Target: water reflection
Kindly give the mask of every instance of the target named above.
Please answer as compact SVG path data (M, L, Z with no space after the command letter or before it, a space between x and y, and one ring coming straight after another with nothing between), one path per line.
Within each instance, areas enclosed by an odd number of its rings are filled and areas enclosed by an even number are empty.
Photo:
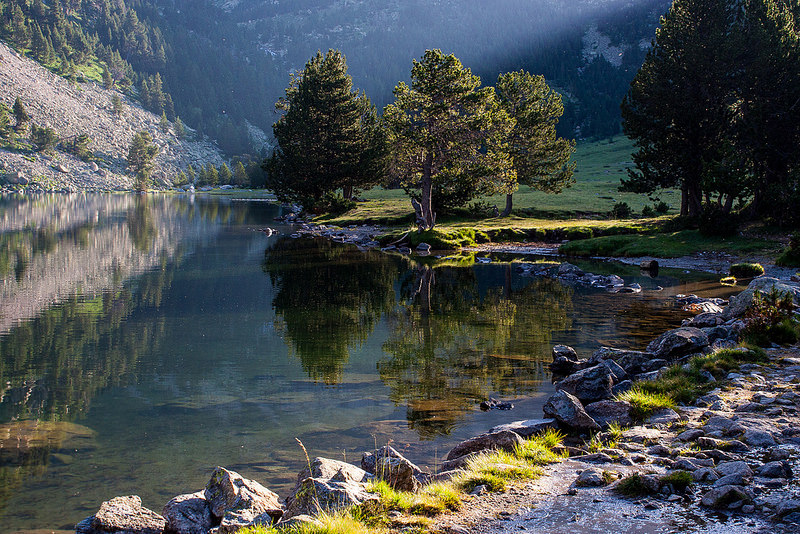
M343 246L326 240L298 239L282 238L266 250L263 267L276 291L272 304L276 315L277 325L292 353L300 359L303 368L311 379L329 384L338 384L342 379L343 369L349 358L350 352L360 347L372 333L381 317L391 309L395 300L393 285L397 277L398 265L390 256L373 251L360 252L356 247Z
M476 403L494 393L517 395L535 391L544 377L542 351L530 351L535 344L548 345L552 331L565 328L569 324L570 290L548 280L538 280L521 289L512 288L510 266L484 269L497 271L502 268L502 285L489 288L481 295L476 268L441 267L437 269L424 265L406 272L401 281L401 304L395 308L389 318L390 334L382 349L387 355L376 364L381 378L390 388L392 401L407 406L407 421L424 439L447 434L470 412L474 411Z

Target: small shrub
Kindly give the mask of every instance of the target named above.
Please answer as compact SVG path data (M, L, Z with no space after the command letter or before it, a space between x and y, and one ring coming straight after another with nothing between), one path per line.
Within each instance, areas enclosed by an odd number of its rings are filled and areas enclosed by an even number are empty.
M574 240L589 239L593 237L593 232L591 228L585 227L576 227L567 229L566 234L566 238L571 241Z
M631 497L637 497L647 495L649 490L643 479L642 475L637 473L624 478L613 488L615 492Z
M656 212L654 208L648 205L645 205L642 210L642 216L646 218L651 218L655 216Z
M610 213L612 219L626 219L631 217L632 211L631 207L625 202L619 202L614 204Z
M743 339L749 343L760 346L768 346L771 342L782 343L794 343L800 333L800 327L794 317L794 305L792 296L778 291L774 288L769 293L755 292L753 302L744 315L746 325L742 332Z
M776 265L787 267L795 267L800 266L800 232L797 232L791 235L789 246L781 252L781 253L776 259Z
M668 213L670 208L668 204L663 201L661 201L654 205L654 211L659 215L664 215Z
M739 263L731 265L730 270L730 275L739 278L750 278L760 276L765 273L763 266L758 263Z
M671 473L660 478L660 482L663 484L670 484L677 492L682 493L693 483L693 478L691 473L683 470L679 470Z
M356 206L356 202L350 199L346 199L340 194L326 193L322 198L317 205L313 206L312 211L319 211L334 214L342 214L355 208Z
M53 150L58 142L58 135L52 128L46 127L40 127L33 123L31 126L30 140L36 148L36 150L40 152Z

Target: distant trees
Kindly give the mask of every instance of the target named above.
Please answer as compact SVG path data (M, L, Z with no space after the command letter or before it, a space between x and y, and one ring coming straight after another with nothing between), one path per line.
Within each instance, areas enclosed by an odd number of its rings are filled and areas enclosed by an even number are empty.
M283 114L273 126L273 132L278 145L263 167L268 171L268 185L280 199L300 202L309 210L323 205L323 197L340 190L344 199L350 199L356 190L378 183L382 179L384 147L376 111L366 96L353 89L344 55L336 50L330 50L324 55L319 52L307 62L302 72L293 77L284 95L275 106Z
M59 138L55 130L49 127L40 127L35 124L31 124L30 139L38 152L48 152L53 150L58 142Z
M417 198L412 200L417 216L417 223L421 230L433 229L436 219L435 191L447 192L454 187L475 197L484 192L511 192L515 186L512 162L505 145L514 123L496 101L492 87L481 88L479 79L453 55L445 55L439 50L428 50L419 61L414 60L411 73L411 87L402 82L395 88L395 102L385 108L383 118L392 150L391 167L393 175Z
M89 148L92 139L86 134L79 134L63 141L62 142L63 149L84 161L88 161L92 154Z
M548 193L558 193L573 183L574 162L569 162L575 148L575 142L559 137L555 129L564 111L561 95L550 88L543 76L535 76L523 71L500 74L496 87L497 96L501 106L515 122L514 126L508 138L508 151L512 159L517 182ZM503 216L510 215L513 205L513 194L509 191Z
M679 187L682 193L681 214L696 217L705 209L730 214L736 200L750 199L750 214L767 215L781 222L800 222L796 207L800 199L798 176L800 157L796 148L800 138L800 46L796 16L800 11L800 1L748 0L742 2L707 0L675 0L657 32L655 41L622 104L623 131L634 140L636 148L633 158L636 166L622 183L624 190L647 193L663 188Z
M134 135L133 139L129 148L127 159L128 168L134 173L135 178L134 180L136 189L142 191L146 190L149 184L154 159L158 152L158 147L154 144L150 133L146 131L140 131Z

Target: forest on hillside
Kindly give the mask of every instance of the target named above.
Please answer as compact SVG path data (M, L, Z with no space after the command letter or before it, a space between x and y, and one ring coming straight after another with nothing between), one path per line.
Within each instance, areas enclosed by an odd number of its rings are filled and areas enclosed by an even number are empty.
M398 81L408 79L411 61L432 47L454 53L489 85L499 73L521 69L544 75L565 96L566 112L559 128L562 134L587 138L608 136L619 132L619 104L642 60L661 14L670 6L667 0L559 2L555 0L501 0L489 3L476 0L441 0L437 2L386 0L297 0L241 0L0 0L0 37L51 68L74 79L111 78L111 83L139 98L145 107L173 119L178 116L187 124L214 138L228 154L254 153L264 148L248 123L268 133L277 117L273 106L288 85L290 73L300 69L317 50L338 49L345 53L355 85L366 92L379 109L392 100L392 90Z

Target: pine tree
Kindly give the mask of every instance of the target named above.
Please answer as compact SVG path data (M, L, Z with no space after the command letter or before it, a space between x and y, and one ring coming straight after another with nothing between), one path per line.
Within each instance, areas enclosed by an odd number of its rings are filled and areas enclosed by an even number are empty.
M175 121L173 126L175 134L178 139L182 140L186 138L186 130L184 125L180 117L176 117Z
M411 88L402 81L394 90L396 101L385 108L383 118L389 133L389 144L392 148L392 170L407 190L415 193L419 200L413 202L420 230L431 230L435 224L434 189L446 184L465 190L472 195L499 191L508 192L514 184L511 160L504 145L514 123L497 103L493 88L480 88L480 80L453 55L445 55L439 50L428 50L419 61L414 60L411 75L412 83Z
M218 170L218 177L220 185L227 185L232 183L233 174L227 164L223 163Z
M681 215L696 216L701 213L703 198L703 182L710 162L719 161L719 151L728 126L728 111L732 93L731 62L735 54L730 37L734 26L735 6L724 0L675 0L657 32L655 40L641 68L636 75L622 104L623 132L633 139L636 149L632 159L636 166L622 183L624 190L647 193L660 189L678 186L682 191Z
M285 95L275 106L284 114L272 127L278 146L265 166L269 173L268 184L282 200L297 201L310 209L320 206L323 196L342 188L345 197L351 195L354 189L367 186L381 177L378 162L382 156L380 148L376 147L378 136L377 122L373 107L366 96L353 89L344 55L335 50L329 50L324 56L319 52L307 63L303 71L292 79ZM376 171L370 174L363 172L367 167Z
M46 127L40 127L35 124L31 124L30 140L39 152L48 152L53 150L58 142L58 135L52 128Z
M24 131L28 122L30 122L30 117L27 112L19 96L15 100L12 110L12 112L15 118L15 130L19 133Z
M197 177L194 169L192 165L190 163L187 167L186 172L187 177L190 184L196 183L195 182Z
M159 123L159 128L161 129L162 133L166 134L170 131L169 130L170 125L166 115L162 110L162 112Z
M559 137L556 132L556 126L564 110L561 96L550 88L543 76L535 76L523 71L501 74L497 81L496 92L501 106L516 123L508 139L508 148L518 183L530 186L534 189L550 193L557 193L572 184L575 163L568 162L575 148L575 142ZM512 208L512 193L508 193L504 216L510 215Z
M107 66L103 66L102 76L103 86L107 89L113 88L114 82L112 75Z
M246 170L244 166L241 161L237 161L234 166L233 175L233 183L239 187L246 187L249 181Z
M148 188L154 159L158 152L158 147L152 142L152 138L149 132L145 131L139 131L134 137L129 148L127 159L127 166L135 176L134 181L136 190L144 191Z
M0 138L8 138L12 131L8 109L1 101L0 103Z
M120 117L123 111L123 103L121 98L118 93L113 93L111 98L112 110L115 116Z

